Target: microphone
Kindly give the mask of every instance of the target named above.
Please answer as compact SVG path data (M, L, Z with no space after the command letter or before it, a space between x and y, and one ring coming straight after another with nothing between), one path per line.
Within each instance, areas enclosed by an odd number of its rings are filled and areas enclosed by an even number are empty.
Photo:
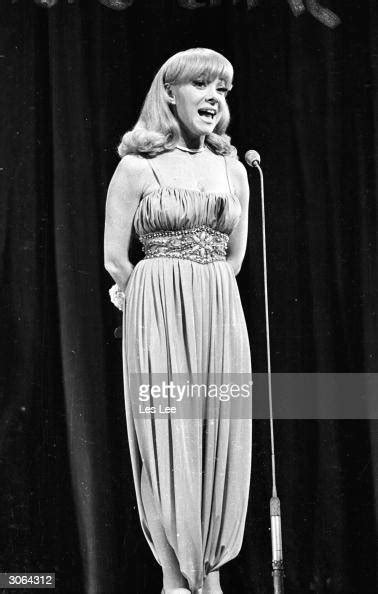
M263 250L264 286L267 354L268 380L269 411L272 473L272 495L270 502L271 537L272 553L272 573L274 594L283 594L284 590L284 570L282 541L280 501L277 495L276 480L275 450L274 437L272 396L271 367L270 341L269 318L268 292L267 275L266 248L265 214L263 173L259 165L261 160L259 153L254 150L248 150L245 155L245 162L251 167L256 167L259 171L261 183L261 203Z
M251 167L255 167L260 164L261 160L259 153L255 150L248 150L245 154L245 160L247 164Z

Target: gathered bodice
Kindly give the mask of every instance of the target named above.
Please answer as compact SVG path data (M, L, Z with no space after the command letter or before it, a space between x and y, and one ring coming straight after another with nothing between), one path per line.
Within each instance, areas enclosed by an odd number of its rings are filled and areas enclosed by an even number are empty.
M158 188L141 197L134 219L134 227L138 236L159 231L174 231L206 226L223 233L230 235L233 229L237 224L241 215L241 205L236 195L230 192L222 193L215 193L192 189L188 189L165 186L159 186Z

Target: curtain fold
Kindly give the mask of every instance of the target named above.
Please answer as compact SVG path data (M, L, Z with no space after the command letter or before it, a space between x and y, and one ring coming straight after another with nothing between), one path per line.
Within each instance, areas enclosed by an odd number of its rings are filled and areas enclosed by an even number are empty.
M115 574L116 560L111 553L111 535L116 519L113 514L110 463L109 432L106 391L103 317L102 264L103 260L102 239L99 223L103 216L98 207L97 195L98 191L94 150L93 125L94 115L91 111L89 76L90 66L83 41L85 34L85 23L80 10L67 11L61 6L57 11L49 13L49 39L53 172L54 237L59 313L59 324L69 452L73 490L80 540L80 545L86 592L115 592Z

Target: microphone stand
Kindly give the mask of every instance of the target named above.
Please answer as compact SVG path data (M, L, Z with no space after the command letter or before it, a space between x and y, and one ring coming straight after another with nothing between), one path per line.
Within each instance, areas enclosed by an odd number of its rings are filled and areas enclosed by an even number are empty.
M284 570L282 540L281 523L280 501L277 494L276 479L275 450L274 440L273 419L272 393L271 376L270 338L267 277L266 248L265 217L264 188L264 182L262 170L259 165L260 161L260 155L255 151L248 151L246 154L246 160L247 164L258 169L260 175L261 189L262 232L263 236L264 287L267 346L268 384L270 424L271 457L272 469L272 496L270 500L270 513L271 533L272 555L272 567L273 589L274 594L284 594Z

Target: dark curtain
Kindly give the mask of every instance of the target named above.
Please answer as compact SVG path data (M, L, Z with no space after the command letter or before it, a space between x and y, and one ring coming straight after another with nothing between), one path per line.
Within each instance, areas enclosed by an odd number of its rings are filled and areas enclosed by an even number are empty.
M140 0L127 10L118 13L90 0L68 4L63 1L48 11L28 1L1 4L2 125L1 178L1 338L0 513L1 571L55 572L58 593L160 592L161 575L139 526L126 434L123 397L121 343L113 334L121 315L110 303L107 292L113 281L104 270L102 243L106 189L118 160L115 148L122 133L133 126L152 77L164 60L176 51L198 45L222 51L235 65L235 86L230 98L232 121L230 132L241 156L249 147L260 151L265 175L272 369L278 372L377 372L377 229L376 188L378 157L378 8L375 0L354 2L324 1L341 19L341 25L332 31L306 13L296 20L285 2L266 0L253 10L224 1L220 7L186 10L173 1ZM281 502L287 592L376 593L376 541L378 454L377 421L295 420L276 422L277 480ZM222 569L224 593L271 593L269 516L270 480L269 426L266 420L255 420L250 504L242 553ZM251 172L250 236L247 256L238 281L251 339L254 371L266 370L259 184L256 172Z

